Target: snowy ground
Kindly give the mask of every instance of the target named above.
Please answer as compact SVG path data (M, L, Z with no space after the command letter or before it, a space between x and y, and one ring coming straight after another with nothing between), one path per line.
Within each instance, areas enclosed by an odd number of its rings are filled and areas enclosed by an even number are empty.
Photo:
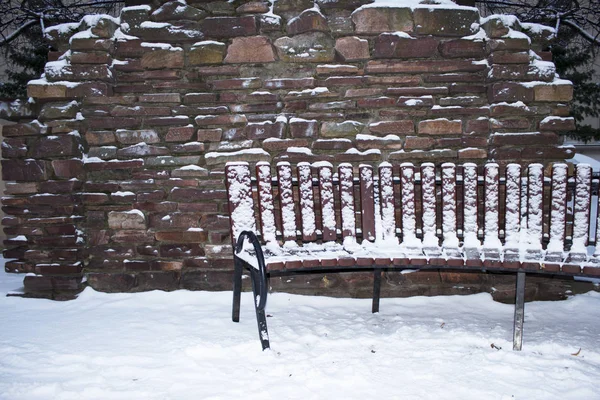
M21 286L22 276L0 273L0 399L341 399L569 399L600 399L600 292L578 295L566 301L526 303L524 351L511 351L513 306L495 303L488 294L426 298L382 299L380 314L370 314L370 300L316 297L276 294L269 298L268 308L272 351L261 352L249 293L242 298L242 319L238 325L229 321L231 293L181 291L166 293L157 291L137 294L105 294L86 289L77 300L68 302L27 299L3 296Z

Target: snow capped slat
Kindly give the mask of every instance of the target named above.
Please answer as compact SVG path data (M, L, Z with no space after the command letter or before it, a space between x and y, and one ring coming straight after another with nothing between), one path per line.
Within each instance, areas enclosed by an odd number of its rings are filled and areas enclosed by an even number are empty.
M323 232L323 241L336 241L336 220L334 206L333 183L333 170L331 166L327 165L319 165L319 190L321 202L321 213Z
M421 247L421 242L416 235L416 221L415 198L415 173L413 164L409 163L404 163L400 166L402 205L401 209L402 213L402 230L403 236L402 243L404 247Z
M574 214L573 227L573 240L571 250L571 255L579 253L581 257L585 258L589 232L589 221L591 197L591 180L592 170L590 165L586 164L579 164L576 166L575 185Z
M457 248L459 244L457 233L456 198L456 166L452 163L446 163L442 165L442 220L443 242L443 247L448 248Z
M518 164L509 164L506 169L506 185L505 208L505 247L513 249L519 248L520 234L520 211L521 207L520 203L521 197L521 166Z
M283 231L283 241L296 241L296 216L294 204L292 180L292 170L290 164L285 162L282 162L277 164L277 169L279 185L280 206L281 212Z
M472 163L468 163L463 165L463 218L464 244L465 248L477 248L480 246L480 242L477 237L478 227L478 209L477 172L477 165Z
M299 163L297 172L298 172L299 191L300 199L300 210L302 225L302 231L303 241L312 241L316 240L316 220L314 206L314 196L312 186L312 179L311 168L308 163Z
M339 180L340 202L341 212L342 234L343 238L356 236L356 226L354 202L353 179L353 170L351 164L343 164L338 167Z
M562 253L564 249L566 215L567 193L567 173L568 169L566 164L554 164L552 172L552 177L550 221L550 239L547 248L548 253Z
M231 236L234 243L241 232L247 230L256 232L255 218L254 213L254 205L252 197L252 192L250 170L247 163L231 163L226 166L226 180L230 218Z
M423 247L437 247L439 243L436 233L436 216L435 173L435 166L431 163L426 163L421 166L422 219L423 223Z
M527 188L528 192L527 215L527 235L528 249L533 250L541 250L542 240L543 194L543 164L531 164L528 168L528 179Z
M374 193L373 168L368 165L361 165L359 169L361 207L361 223L363 240L374 241L376 236L375 233L375 214Z
M267 163L258 163L256 166L257 181L258 189L258 198L260 213L259 211L261 230L265 243L276 242L276 228L272 188L271 166Z
M393 182L393 170L390 164L379 165L379 180L380 198L381 220L381 236L384 241L392 241L396 239L395 234L396 225ZM377 236L379 238L379 231Z
M502 247L498 234L499 234L499 168L498 164L490 163L485 165L484 172L485 195L484 216L484 238L483 247L489 249L498 249Z

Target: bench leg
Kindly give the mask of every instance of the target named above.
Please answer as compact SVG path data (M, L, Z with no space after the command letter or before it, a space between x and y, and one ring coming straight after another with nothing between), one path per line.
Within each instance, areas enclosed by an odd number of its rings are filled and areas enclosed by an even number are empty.
M233 290L233 295L232 318L232 322L239 322L240 316L241 288L242 290L242 277L243 267L241 262L234 256L234 267Z
M379 313L380 295L381 279L382 271L381 269L375 269L374 272L373 298L372 305L372 313Z
M522 348L523 331L524 315L524 311L525 283L525 272L518 272L516 282L516 294L515 307L514 320L513 343L513 350L520 351Z
M270 348L270 345L268 331L266 317L264 307L259 307L260 299L260 292L259 285L261 285L261 276L257 270L253 268L251 271L252 285L254 297L254 302L256 313L257 322L258 326L259 336L263 350ZM262 282L263 287L266 287L267 282ZM266 290L264 295L266 296Z

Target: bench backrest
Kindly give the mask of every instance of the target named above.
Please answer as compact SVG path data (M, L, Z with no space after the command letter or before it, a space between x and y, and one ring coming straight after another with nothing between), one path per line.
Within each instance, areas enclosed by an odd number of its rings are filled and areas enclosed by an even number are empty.
M587 247L599 244L597 183L588 164L578 164L570 176L567 164L556 164L549 168L546 177L541 163L522 166L513 163L501 169L495 162L480 166L470 163L458 166L449 162L437 167L429 162L417 167L409 162L395 166L385 162L374 168L369 165L354 166L347 163L340 164L336 170L329 162L299 163L295 168L286 162L278 163L273 176L270 163L256 164L256 178L251 177L250 166L244 162L226 164L226 175L231 221L232 241L244 230L253 230L264 242L283 241L340 241L349 236L361 240L398 240L406 244L414 243L420 247L524 249L533 252L545 250L546 256L556 253L557 259L564 259L564 252L568 250L571 260L589 260ZM594 255L600 255L600 247L595 248Z

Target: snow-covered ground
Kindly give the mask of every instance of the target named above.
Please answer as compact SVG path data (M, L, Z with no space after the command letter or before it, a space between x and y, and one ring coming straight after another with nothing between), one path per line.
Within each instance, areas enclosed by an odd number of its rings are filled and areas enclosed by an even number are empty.
M489 294L398 299L382 299L380 314L370 314L370 301L365 299L340 299L280 294L270 296L268 306L272 351L261 352L250 294L243 295L241 323L235 324L230 321L231 292L151 292L135 294L105 294L86 289L77 300L66 302L5 297L5 293L20 289L22 276L0 273L0 399L329 399L528 399L600 399L600 292L578 295L566 301L527 303L523 352L511 351L513 306L493 302Z

